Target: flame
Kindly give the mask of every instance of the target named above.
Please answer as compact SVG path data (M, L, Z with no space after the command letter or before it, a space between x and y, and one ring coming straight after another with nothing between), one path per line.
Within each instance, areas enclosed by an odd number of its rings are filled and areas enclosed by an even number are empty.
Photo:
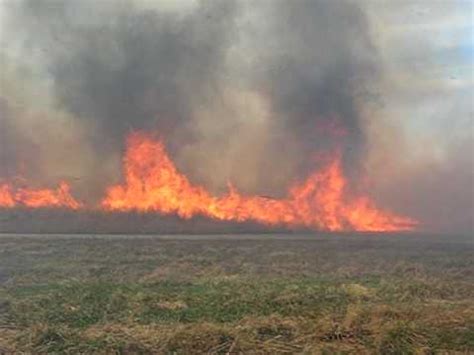
M314 173L301 184L293 186L285 199L276 199L259 196L243 196L230 184L228 194L220 197L213 196L202 187L191 184L187 177L180 173L169 157L162 142L145 133L135 132L128 137L126 153L124 159L124 184L110 187L101 203L101 207L106 210L135 211L155 211L168 214L174 213L183 218L190 218L196 215L202 215L221 220L232 221L245 221L252 220L268 225L282 225L336 231L345 230L368 231L387 231L410 230L417 224L412 219L398 216L389 212L377 209L373 202L367 197L349 197L345 194L346 182L342 172L340 155L336 155L323 169Z
M12 207L15 205L15 201L12 195L11 189L9 185L7 184L4 184L0 185L0 207Z
M17 206L22 206L31 208L52 207L63 207L73 209L78 209L83 206L73 198L70 192L70 186L65 182L60 182L56 189L41 189L21 188L15 189L9 184L4 183L0 185L0 207L4 207L9 208Z
M367 196L348 196L345 178L342 171L340 154L334 154L321 169L310 175L305 181L290 188L285 199L276 199L260 196L246 196L241 194L230 183L226 194L219 197L213 196L201 186L193 185L186 176L180 173L170 158L162 142L145 133L135 132L128 137L127 148L123 163L125 183L108 188L99 208L110 211L151 211L177 215L186 219L197 215L201 215L220 220L241 222L246 221L253 221L272 226L301 227L333 231L349 230L364 231L388 231L411 230L417 225L414 220L378 209ZM71 195L70 186L65 182L60 182L56 189L13 188L13 184L0 183L0 207L9 208L20 206L31 208L60 207L76 209L85 207Z

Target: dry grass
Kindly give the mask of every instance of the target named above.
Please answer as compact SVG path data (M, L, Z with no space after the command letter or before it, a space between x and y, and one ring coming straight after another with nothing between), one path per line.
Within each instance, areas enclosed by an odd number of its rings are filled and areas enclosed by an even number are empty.
M474 260L471 240L435 237L398 236L308 237L279 238L263 237L180 239L147 238L98 238L0 237L0 352L40 354L44 353L161 354L268 354L359 353L408 354L425 353L474 353Z

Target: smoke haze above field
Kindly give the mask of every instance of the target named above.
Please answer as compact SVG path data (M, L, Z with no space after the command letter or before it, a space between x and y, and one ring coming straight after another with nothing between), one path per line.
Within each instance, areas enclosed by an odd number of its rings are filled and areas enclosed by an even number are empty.
M381 204L415 216L432 228L468 230L472 227L473 201L472 144L472 74L464 66L472 67L472 50L457 42L460 33L473 31L458 24L469 22L464 15L466 3L456 2L449 6L441 2L428 6L423 3L400 1L396 8L390 2L340 1L144 1L2 1L2 88L0 106L0 177L21 176L47 182L66 177L76 179L76 190L93 201L106 185L121 180L120 163L126 135L136 129L155 130L164 138L173 158L190 179L219 193L225 190L228 180L244 192L278 196L293 182L302 179L317 163L314 156L341 145L346 173L357 183L359 175L368 176L374 196ZM445 77L445 68L453 63L457 66ZM445 34L456 26L458 32Z

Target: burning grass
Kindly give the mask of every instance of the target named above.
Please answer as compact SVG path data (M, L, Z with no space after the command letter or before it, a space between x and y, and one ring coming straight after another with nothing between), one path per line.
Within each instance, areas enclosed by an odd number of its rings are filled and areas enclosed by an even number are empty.
M355 195L351 185L344 175L340 154L336 151L321 154L321 167L313 172L303 181L295 182L288 192L286 198L275 198L256 195L242 195L229 181L228 192L221 196L214 196L202 186L193 184L183 173L179 171L170 157L162 141L145 132L133 132L128 136L126 153L123 159L123 184L108 187L98 206L86 206L79 202L71 195L69 183L61 182L56 189L42 189L18 188L13 184L0 181L0 208L67 209L74 211L81 209L91 212L154 212L163 215L173 215L185 220L197 217L204 217L217 222L245 223L258 224L267 228L305 229L331 231L356 231L377 232L412 231L419 223L413 219L395 214L378 208L368 195ZM69 234L75 230L68 230Z
M360 352L401 353L456 351L466 353L474 350L473 251L469 240L411 236L387 237L363 236L323 238L314 236L289 238L266 236L166 238L142 237L73 237L0 237L0 269L3 276L0 291L0 348L33 353L279 353Z
M417 223L412 219L400 216L378 209L367 196L350 196L347 192L347 182L342 170L340 153L328 153L323 162L323 168L314 172L303 182L295 185L289 191L286 199L277 199L259 196L243 196L230 183L228 193L220 197L214 197L203 187L192 184L185 175L178 171L174 163L170 158L162 142L153 138L149 133L135 132L128 137L127 150L123 162L125 184L110 187L101 205L107 210L131 211L156 211L167 214L174 213L186 219L196 215L202 215L218 220L244 222L252 221L271 226L285 225L291 227L302 227L319 230L339 231L344 230L369 231L395 231L412 230Z

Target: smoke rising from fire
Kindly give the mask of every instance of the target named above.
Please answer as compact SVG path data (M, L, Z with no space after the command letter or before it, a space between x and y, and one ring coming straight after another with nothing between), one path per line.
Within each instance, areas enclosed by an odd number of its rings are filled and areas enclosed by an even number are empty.
M364 16L358 7L347 2L309 1L264 1L255 6L249 2L204 1L182 12L143 6L138 2L75 1L26 1L11 6L16 34L10 33L25 42L21 53L37 52L50 81L55 108L66 112L88 129L83 145L91 148L98 159L93 166L93 178L104 185L119 174L118 160L127 134L136 129L157 130L165 137L171 153L183 170L199 182L218 190L224 188L229 180L246 191L273 194L283 191L288 184L312 169L311 156L333 144L326 130L339 129L345 133L345 160L352 163L364 145L362 125L354 99L356 85L361 89L374 68L373 53Z
M2 65L6 67L0 106L0 177L56 186L63 179L72 181L73 189L81 200L97 203L108 186L123 182L121 166L127 136L134 131L158 132L177 167L194 183L204 186L217 195L226 192L228 181L245 194L255 194L283 198L289 186L302 181L319 165L318 155L337 150L341 153L344 173L349 179L348 189L359 189L369 167L384 168L376 164L367 164L367 158L379 154L371 134L388 134L389 129L377 123L378 118L363 114L362 107L377 98L373 90L382 79L385 64L375 44L364 2L314 0L157 2L141 0L102 1L25 0L7 3L3 24ZM372 189L403 213L403 203L393 197L392 187ZM388 158L404 153L389 151Z

